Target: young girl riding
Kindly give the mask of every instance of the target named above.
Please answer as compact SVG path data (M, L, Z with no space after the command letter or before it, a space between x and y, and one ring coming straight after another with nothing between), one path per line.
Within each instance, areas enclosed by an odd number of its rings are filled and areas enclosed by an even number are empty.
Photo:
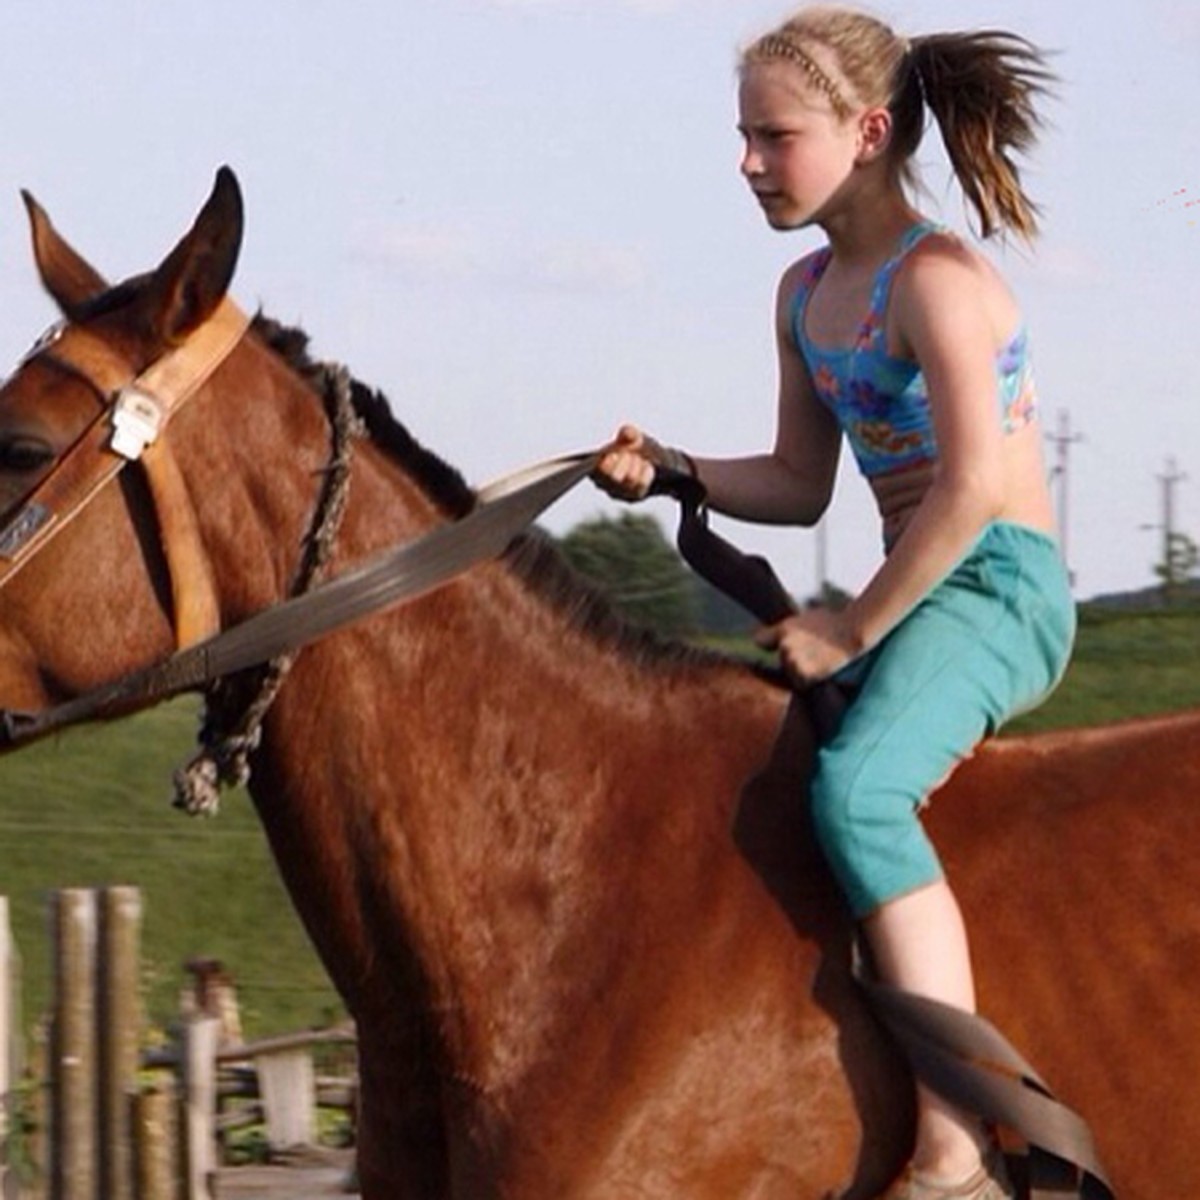
M913 207L914 159L930 111L939 126L953 168L985 238L1009 230L1032 240L1037 220L1012 158L1032 145L1037 124L1034 102L1050 78L1038 51L1017 36L994 32L902 38L877 19L844 8L810 7L751 44L741 57L739 103L743 174L772 229L821 228L829 243L784 271L775 317L780 380L775 444L767 453L739 458L691 457L625 425L598 468L597 482L623 500L643 497L658 466L689 469L703 481L712 509L749 521L813 525L831 500L841 439L847 440L878 504L885 557L863 590L841 611L818 609L792 616L761 634L798 685L834 676L853 680L860 689L839 730L819 752L810 798L817 834L869 943L876 972L888 984L972 1011L975 995L967 937L960 911L918 815L933 790L987 733L1045 698L1064 672L1074 634L1074 608L1053 527L1028 336L1015 298L986 257ZM976 1120L919 1086L917 1133L910 1167L889 1193L890 1200L994 1200L1013 1195L999 1155Z

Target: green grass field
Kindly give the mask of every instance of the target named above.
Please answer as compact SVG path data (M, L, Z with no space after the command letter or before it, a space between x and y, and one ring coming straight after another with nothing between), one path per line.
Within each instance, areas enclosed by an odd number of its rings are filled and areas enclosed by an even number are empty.
M8 895L14 933L23 961L25 1023L30 1027L47 1004L49 968L47 897L55 888L131 884L143 889L144 996L151 1021L162 1026L176 1014L179 990L186 980L181 963L193 956L217 957L227 964L238 981L248 1035L320 1025L342 1009L289 906L249 799L239 792L228 794L216 819L191 818L170 807L170 775L190 754L197 720L195 703L182 701L113 724L77 729L0 760L0 894Z
M1042 708L1014 722L1006 732L1017 733L1096 724L1200 706L1200 609L1182 609L1158 612L1112 612L1085 608L1081 613L1079 633L1070 669L1057 691Z
M278 1032L323 1023L342 1010L309 947L281 887L248 799L231 793L216 820L190 819L169 807L170 773L190 752L196 716L194 703L179 702L109 726L78 729L0 761L0 893L9 897L15 933L24 961L24 1017L30 1026L48 1002L49 946L45 931L47 896L57 887L133 884L144 890L145 994L153 1022L165 1025L175 1013L184 960L194 955L223 959L238 980L248 1034ZM1015 724L1013 732L1087 724L1200 706L1200 610L1174 613L1084 614L1075 660L1061 688L1044 708Z

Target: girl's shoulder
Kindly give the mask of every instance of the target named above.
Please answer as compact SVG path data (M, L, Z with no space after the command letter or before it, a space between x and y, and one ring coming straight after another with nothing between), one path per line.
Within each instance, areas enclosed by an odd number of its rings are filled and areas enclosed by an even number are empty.
M924 234L906 253L896 272L894 286L896 294L943 299L949 296L971 293L1006 292L1007 286L999 272L988 257L953 231L937 226Z
M961 267L969 267L983 260L983 256L957 233L945 226L928 223L917 230L903 257L902 269L909 271L921 269L923 264L957 265Z
M932 318L940 325L944 316L974 313L990 325L998 346L1011 340L1013 328L1022 320L1019 304L1003 275L986 254L952 231L940 229L924 237L907 255L896 276L893 288L893 309L894 329L901 345L907 342L906 328L910 319L924 323Z
M826 245L814 250L801 257L784 270L781 280L781 291L792 297L799 291L811 290L829 265L832 250Z

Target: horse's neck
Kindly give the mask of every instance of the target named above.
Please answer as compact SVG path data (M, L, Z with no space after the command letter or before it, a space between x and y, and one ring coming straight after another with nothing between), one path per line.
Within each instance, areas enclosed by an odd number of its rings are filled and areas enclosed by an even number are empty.
M604 646L537 597L502 564L491 564L439 592L305 653L271 723L269 774L257 798L281 865L325 955L349 969L342 988L371 1005L404 1006L394 954L418 966L421 1001L437 1010L458 1071L486 1087L502 1087L526 1070L614 968L613 916L644 895L646 909L635 918L652 923L658 896L646 877L670 858L676 889L704 896L703 855L727 839L742 784L767 755L780 705L767 688L736 668L687 665L650 669Z
M315 531L324 479L333 462L332 426L321 399L271 351L249 339L226 370L246 376L220 388L222 409L197 404L184 415L202 434L185 427L177 441L221 594L220 603L225 624L235 623L289 596L307 540ZM410 539L439 519L438 507L387 454L366 439L352 440L353 465L344 525L335 540L330 574L343 570L385 547Z
M729 833L742 785L768 755L782 708L778 695L743 669L631 652L585 628L509 563L489 563L418 601L364 621L303 651L269 718L251 789L292 896L338 986L361 1018L419 1007L438 1013L439 1035L459 1072L487 1088L511 1084L553 1043L556 1023L572 1021L604 981L626 969L613 915L663 929L662 905L703 904L715 855L731 852ZM213 516L241 508L213 540L232 590L223 600L234 614L279 600L297 560L328 454L329 432L313 395L272 396L259 419L276 425L255 450L233 446L191 464L199 479L226 491ZM338 572L447 518L395 458L369 442L357 448L347 510L332 569ZM283 392L294 382L267 363L267 387Z

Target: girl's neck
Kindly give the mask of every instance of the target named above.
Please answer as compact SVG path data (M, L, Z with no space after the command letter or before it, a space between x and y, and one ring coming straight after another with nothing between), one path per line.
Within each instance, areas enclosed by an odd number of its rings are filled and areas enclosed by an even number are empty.
M902 195L890 190L873 195L861 195L820 223L829 240L834 260L844 267L852 268L874 264L888 256L903 233L923 218Z

